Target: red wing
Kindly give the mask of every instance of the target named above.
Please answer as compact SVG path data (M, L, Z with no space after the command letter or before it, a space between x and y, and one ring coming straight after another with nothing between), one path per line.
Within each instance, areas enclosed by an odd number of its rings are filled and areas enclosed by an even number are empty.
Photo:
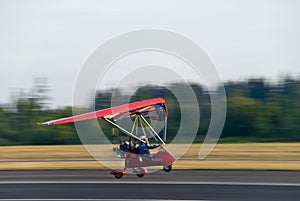
M140 113L152 111L154 110L156 105L162 105L164 109L167 116L167 109L166 104L164 99L160 98L153 98L155 99L150 99L131 103L118 106L101 110L96 111L79 115L53 120L42 123L44 125L49 125L64 124L68 123L81 121L98 118L108 118L112 119L112 118L116 119L128 114L131 116L137 114L135 113Z

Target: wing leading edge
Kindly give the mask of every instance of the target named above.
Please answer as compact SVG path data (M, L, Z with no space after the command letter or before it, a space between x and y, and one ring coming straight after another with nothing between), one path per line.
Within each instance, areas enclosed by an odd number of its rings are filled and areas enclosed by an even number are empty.
M128 113L132 113L132 114L147 110L147 108L153 108L148 106L162 105L166 112L166 116L167 114L167 107L164 99L160 98L153 98L155 99L150 99L131 103L100 110L83 114L78 115L49 121L41 123L41 124L46 126L51 125L64 124L81 121L98 118L112 118L118 116L122 116L122 114Z

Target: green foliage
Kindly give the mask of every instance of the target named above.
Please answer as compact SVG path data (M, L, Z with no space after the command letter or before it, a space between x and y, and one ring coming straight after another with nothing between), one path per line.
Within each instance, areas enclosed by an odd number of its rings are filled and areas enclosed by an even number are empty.
M227 116L223 132L220 141L225 142L278 141L300 141L300 80L298 80L287 77L277 84L269 83L262 79L252 79L242 82L231 82L225 83L225 88L227 96ZM35 124L41 122L65 117L72 116L72 108L68 107L60 109L49 109L49 105L45 108L47 95L39 92L39 95L32 95L28 94L19 98L15 103L14 109L4 108L0 108L0 144L5 145L38 144L79 144L80 142L73 124L60 125L47 127ZM181 107L193 110L197 109L194 105L187 103L180 106L175 96L171 91L176 88L184 94L186 85L181 83L173 83L165 87L152 85L140 87L133 96L129 97L118 89L116 94L121 102L124 100L137 101L157 97L161 97L166 100L168 108L168 140L170 141L175 137L180 125L181 117ZM195 142L201 142L204 138L210 123L211 111L210 96L201 86L192 83L190 86L193 90L197 99L201 117ZM108 91L99 91L96 96L95 101L95 109L103 109L111 106L112 89ZM99 124L109 139L117 143L120 137L125 137L122 133L106 122L99 120ZM189 128L183 128L184 132L189 132Z
M257 116L257 109L259 105L256 101L250 98L243 97L237 96L238 97L228 98L227 101L227 117L224 129L223 136L223 137L232 136L241 136L239 135L247 136L255 134L254 124L254 120Z

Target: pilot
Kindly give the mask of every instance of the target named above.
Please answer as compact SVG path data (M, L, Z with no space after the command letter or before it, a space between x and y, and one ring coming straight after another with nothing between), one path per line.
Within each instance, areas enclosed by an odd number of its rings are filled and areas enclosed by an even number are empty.
M140 138L142 141L138 147L138 154L148 154L149 156L150 152L149 149L154 149L160 146L161 145L152 145L152 146L148 144L148 140L147 140L146 136L141 136L141 138Z

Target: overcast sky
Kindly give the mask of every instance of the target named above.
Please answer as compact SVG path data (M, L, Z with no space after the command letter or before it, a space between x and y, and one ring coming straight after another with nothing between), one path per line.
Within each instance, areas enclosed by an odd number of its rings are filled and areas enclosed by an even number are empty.
M299 60L300 44L300 0L280 0L264 1L260 0L230 1L217 0L207 1L176 1L172 0L168 1L129 1L93 1L33 0L22 1L6 0L0 0L0 104L8 102L10 89L17 88L30 88L34 77L46 77L51 87L55 105L72 105L73 86L80 69L87 57L99 46L113 37L128 32L141 29L160 29L172 31L182 35L192 40L204 50L215 64L222 80L235 80L247 78L253 76L262 76L268 78L275 79L284 74L300 75L300 64Z

